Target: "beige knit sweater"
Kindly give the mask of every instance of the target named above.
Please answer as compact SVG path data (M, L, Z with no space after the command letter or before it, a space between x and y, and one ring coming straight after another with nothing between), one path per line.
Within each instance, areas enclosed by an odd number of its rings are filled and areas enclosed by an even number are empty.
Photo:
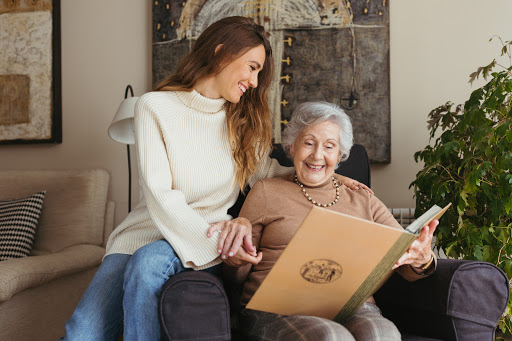
M235 281L240 281L246 278L240 303L245 306L261 284L301 224L313 205L304 196L301 189L293 180L293 174L281 178L267 179L257 182L249 193L239 215L248 219L252 222L253 244L263 253L263 257L259 264L253 266L249 265L237 269ZM385 225L401 228L401 227L383 203L374 195L365 190L354 191L341 184L341 176L334 174L340 187L340 199L336 204L326 209L335 211L372 221ZM323 204L327 204L333 201L336 194L330 178L325 184L312 188L306 186L308 194L315 200ZM414 281L425 277L415 273L409 265L398 267L397 272L409 281Z
M107 244L107 255L115 253L132 254L141 247L154 241L164 238L171 244L185 266L198 270L221 263L217 250L218 234L211 238L206 237L207 230L211 224L232 218L226 212L236 201L240 188L235 181L236 167L228 137L224 99L209 99L192 90L192 92L152 92L141 96L136 105L134 124L139 170L139 183L143 191L143 198L122 223L114 230ZM292 169L280 166L277 162L268 157L260 164L256 173L250 181L251 186L260 179L290 173Z

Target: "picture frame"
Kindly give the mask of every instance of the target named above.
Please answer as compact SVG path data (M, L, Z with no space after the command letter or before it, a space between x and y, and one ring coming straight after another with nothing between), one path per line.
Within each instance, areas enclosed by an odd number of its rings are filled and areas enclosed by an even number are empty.
M61 84L61 57L60 0L13 0L0 2L0 144L13 144L62 143L62 107Z

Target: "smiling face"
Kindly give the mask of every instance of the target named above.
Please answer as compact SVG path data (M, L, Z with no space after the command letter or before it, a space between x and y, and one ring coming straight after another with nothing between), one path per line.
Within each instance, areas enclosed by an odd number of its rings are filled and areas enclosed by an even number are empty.
M220 73L213 77L213 87L218 94L216 98L222 97L232 103L238 103L245 92L251 87L256 88L258 84L258 75L263 67L265 60L265 50L262 44L251 49L244 54L230 62Z
M339 160L341 153L339 138L340 131L337 124L329 121L321 122L307 127L302 130L290 149L298 180L305 185L310 186L317 186L321 185L331 178L334 174L336 165Z

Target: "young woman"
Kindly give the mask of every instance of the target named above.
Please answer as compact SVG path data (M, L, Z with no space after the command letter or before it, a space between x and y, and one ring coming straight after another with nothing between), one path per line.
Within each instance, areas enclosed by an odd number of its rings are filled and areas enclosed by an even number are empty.
M280 166L268 157L271 146L271 117L266 98L272 77L272 60L271 49L264 30L251 19L240 17L229 17L212 24L200 35L190 53L182 60L175 73L160 83L155 91L141 96L136 105L134 124L141 185L144 197L137 206L109 237L105 259L66 326L66 339L111 340L123 333L124 340L159 340L158 299L161 287L170 276L185 270L203 270L216 273L222 260L236 253L242 243L248 252L254 252L250 231L242 218L232 220L227 211L236 201L240 188L253 184L260 179L290 173L292 169ZM207 237L208 228L216 224L224 227L224 235ZM355 187L364 185L345 179Z

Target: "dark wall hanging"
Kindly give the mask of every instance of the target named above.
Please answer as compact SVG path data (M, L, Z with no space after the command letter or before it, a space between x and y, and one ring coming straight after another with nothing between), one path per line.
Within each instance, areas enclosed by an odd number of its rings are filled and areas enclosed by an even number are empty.
M61 106L60 20L60 0L8 0L0 2L0 144L37 143L62 143Z
M390 95L389 72L389 0L248 0L244 1L228 0L169 0L165 1L155 0L153 10L153 83L155 84L174 70L179 60L190 48L198 35L212 23L224 17L235 15L249 16L269 30L274 55L275 73L269 103L275 117L274 140L280 142L281 132L290 118L294 108L301 102L318 100L331 102L341 106L352 119L355 142L365 145L372 163L390 163Z

